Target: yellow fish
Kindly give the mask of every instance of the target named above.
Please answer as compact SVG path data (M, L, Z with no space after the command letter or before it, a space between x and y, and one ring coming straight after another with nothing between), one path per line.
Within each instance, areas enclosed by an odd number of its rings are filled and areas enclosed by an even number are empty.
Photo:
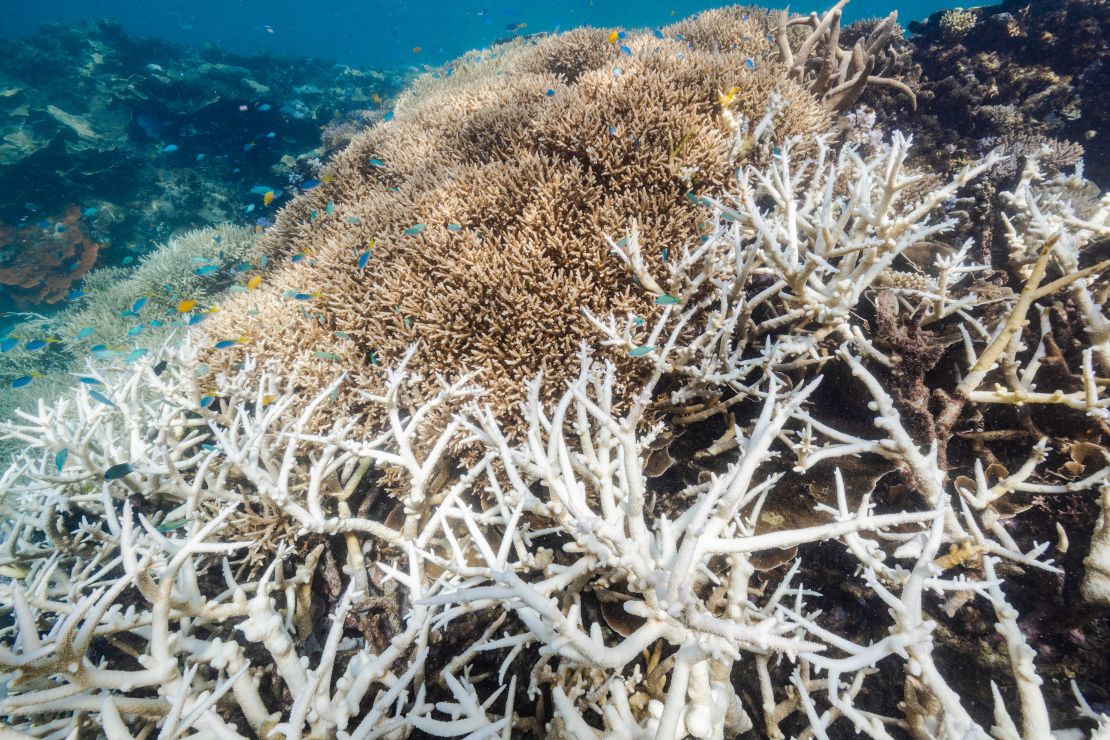
M189 300L184 300L178 303L176 308L179 313L185 313L191 311L197 305L197 301L192 299L187 299Z
M274 401L276 397L273 395L264 395L261 401L263 407L267 406Z
M274 201L275 195L273 191L267 191L263 197L263 205L268 206Z
M262 281L262 275L255 275L249 279L246 285L248 290L252 290L257 289L260 285Z
M733 86L727 91L720 94L719 100L721 107L727 107L732 102L739 91L739 87Z
M615 30L610 32L607 38L608 42L612 44L612 43L616 43L619 37L619 32Z
M377 104L381 102L381 98L379 94L377 93L373 93L371 97L373 104Z

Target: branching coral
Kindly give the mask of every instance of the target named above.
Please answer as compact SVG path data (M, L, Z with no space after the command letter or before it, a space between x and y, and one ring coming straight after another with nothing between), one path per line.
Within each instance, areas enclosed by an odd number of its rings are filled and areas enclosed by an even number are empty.
M830 112L877 79L868 60L862 76L854 61L881 50L892 29L889 23L876 30L826 78L808 74L810 53L842 60L829 19L786 60L791 40L769 41L778 19L755 9L734 8L710 12L659 31L620 34L586 29L473 53L442 74L424 76L399 101L393 119L362 134L329 166L323 184L286 208L263 241L274 267L260 290L229 303L212 324L219 337L247 337L252 351L279 356L309 379L330 372L332 355L353 371L351 387L340 391L340 404L358 409L356 390L379 391L376 365L393 366L414 341L422 347L412 363L428 383L461 367L481 371L489 402L507 424L524 397L520 379L542 370L552 382L541 392L550 401L570 370L579 343L597 336L579 309L599 315L632 312L648 318L658 311L608 255L603 235L636 229L643 239L659 245L649 260L657 266L700 238L699 196L721 193L745 162L768 162L774 149L793 136L796 152L813 151L816 136L832 130ZM636 372L625 357L610 355L623 374ZM236 362L233 353L214 357L213 362Z
M348 378L337 372L306 395L295 369L246 356L243 367L215 379L197 377L197 346L143 359L131 370L89 371L100 384L12 421L2 433L28 447L3 476L5 599L12 617L0 634L9 692L0 709L21 732L64 736L95 714L110 737L201 732L355 737L513 733L561 737L633 736L721 738L753 729L767 737L857 732L873 737L1042 737L1069 723L1013 603L1032 584L1060 573L1044 542L1008 526L1030 493L1056 500L1107 485L1110 464L1093 430L1083 460L1058 469L1048 435L981 439L975 457L939 425L910 426L900 373L912 370L879 334L907 324L956 338L917 380L945 393L958 421L975 420L983 433L1006 432L1009 392L1057 380L1054 407L1073 426L1102 424L1107 407L1091 351L1059 351L1056 375L1045 374L1053 326L1024 328L1024 316L1062 295L1079 305L1093 275L1086 267L1057 276L1092 217L1042 233L1074 201L1030 186L1009 214L1020 288L1001 302L982 298L966 244L934 249L933 264L908 258L944 237L950 224L935 214L988 160L932 191L905 162L909 143L899 136L872 157L819 140L806 147L785 142L769 164L746 167L731 195L702 200L705 236L656 262L650 233L614 234L611 259L634 275L654 314L582 312L608 350L581 346L566 385L540 375L527 383L515 434L471 374L421 378L411 348L360 401L386 422L373 437L333 399ZM660 439L686 429L693 475L648 475ZM961 645L950 628L957 610L999 638ZM622 379L610 356L630 356L638 366L635 383ZM456 439L477 451L462 467L452 457ZM800 475L814 482L803 506L792 484ZM399 502L384 493L383 474L402 482ZM1102 309L1093 297L1079 321L1095 325ZM1109 722L1080 700L1085 722ZM259 542L246 534L269 527L276 539ZM889 278L926 269L918 282Z

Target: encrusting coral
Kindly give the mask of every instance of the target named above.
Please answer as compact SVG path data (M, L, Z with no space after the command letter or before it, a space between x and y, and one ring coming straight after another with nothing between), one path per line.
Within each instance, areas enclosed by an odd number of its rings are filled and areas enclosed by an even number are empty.
M0 223L0 249L4 255L0 265L0 282L14 301L23 304L56 303L64 299L71 286L81 279L96 263L99 246L82 228L80 208L70 205L60 217L45 224L26 224L16 228Z
M1099 674L1078 672L1069 688L1035 617L1043 599L1079 607L1078 561L1092 602L1106 593L1106 512L1092 538L1098 501L1109 502L1106 269L1100 245L1110 236L1110 198L1078 173L1046 178L1032 154L996 216L1003 225L985 248L960 237L951 206L998 163L998 151L946 178L913 165L911 140L896 131L862 148L805 126L785 137L784 91L797 90L814 121L830 120L808 83L841 56L827 48L793 81L785 70L744 109L737 91L682 84L712 98L693 110L661 108L659 130L644 128L642 148L592 126L615 126L590 99L638 115L614 86L648 91L669 40L577 30L423 82L393 120L358 137L318 189L290 207L264 246L278 267L187 336L134 361L90 365L74 392L0 425L0 438L25 445L0 477L1 716L18 732L54 738L98 730L113 740L152 736L417 737L787 737L1038 738L1110 730ZM492 313L510 309L537 344L502 329L500 343L471 350L451 334L480 334L445 312L443 294L463 297L468 284ZM213 341L249 334L251 310L267 320L212 376ZM739 10L704 16L709 47L724 24L765 23L769 17ZM802 45L832 35L836 14L797 24ZM541 118L541 154L511 134ZM628 212L590 208L569 183ZM545 117L572 85L583 100ZM669 174L643 193L632 187L661 168ZM504 154L512 151L521 186L513 190ZM700 51L701 71L718 69L714 52ZM564 72L508 74L528 63ZM576 335L566 348L544 321ZM479 362L495 348L512 366ZM443 121L435 105L451 107L459 126ZM458 154L447 169L427 153ZM848 63L845 82L872 66Z
M398 102L394 119L362 134L328 166L323 183L283 211L262 242L274 265L260 289L230 302L210 324L216 338L247 338L241 346L210 360L228 366L244 351L280 356L309 386L332 371L336 357L354 381L340 393L341 404L357 408L357 390L377 390L381 383L374 365L393 365L414 341L420 345L412 366L433 389L435 375L480 369L490 405L509 421L523 397L519 379L543 370L551 393L571 374L579 342L597 335L580 312L657 314L656 296L644 296L610 255L602 236L637 229L642 238L660 246L648 259L657 266L699 237L699 196L725 188L745 162L768 162L774 149L790 136L800 152L811 151L815 137L833 128L826 92L837 100L880 78L869 59L883 49L891 24L880 26L847 56L836 45L840 6L826 15L785 20L764 10L734 7L707 12L654 33L583 29L470 54L441 73L423 76ZM606 355L626 371L630 366L622 351ZM789 42L771 42L784 21ZM818 60L831 60L833 69L812 68Z

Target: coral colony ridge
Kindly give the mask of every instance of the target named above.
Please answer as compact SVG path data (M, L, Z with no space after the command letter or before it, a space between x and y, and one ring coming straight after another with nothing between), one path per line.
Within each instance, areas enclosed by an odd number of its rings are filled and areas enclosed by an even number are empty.
M1074 609L1097 615L1110 604L1110 468L1107 452L1110 318L1104 309L1110 203L1063 146L1000 143L947 174L889 121L911 118L920 92L894 18L841 28L841 4L809 17L742 7L709 11L655 32L582 29L513 41L416 80L385 120L365 130L323 168L320 185L291 202L258 240L222 232L254 269L239 292L203 292L185 269L175 291L200 291L175 309L190 318L149 351L55 370L56 391L0 426L12 462L0 476L0 709L6 737L570 737L1029 738L1110 736L1104 672L1063 672L1026 613L1063 587ZM172 269L167 251L129 279L157 284ZM973 34L978 15L950 10L944 34ZM168 246L184 261L213 239L210 233ZM118 322L116 311L88 309L70 325ZM1084 639L1106 640L1105 610Z

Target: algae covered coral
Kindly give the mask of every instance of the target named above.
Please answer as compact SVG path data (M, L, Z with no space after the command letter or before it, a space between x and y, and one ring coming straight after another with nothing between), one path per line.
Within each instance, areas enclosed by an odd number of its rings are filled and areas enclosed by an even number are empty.
M1048 737L1052 731L1105 733L1106 548L1107 432L1110 321L1104 309L1110 198L1080 172L1042 167L1043 152L994 149L981 159L934 158L892 128L859 136L860 121L912 120L925 85L893 18L841 29L840 5L821 15L793 16L745 7L711 11L654 32L581 29L477 52L417 81L390 118L358 135L257 243L268 265L204 321L131 363L91 363L70 395L19 413L0 433L25 446L1 477L5 623L0 628L1 712L18 732L49 736L100 730L113 739L148 735L410 737Z

